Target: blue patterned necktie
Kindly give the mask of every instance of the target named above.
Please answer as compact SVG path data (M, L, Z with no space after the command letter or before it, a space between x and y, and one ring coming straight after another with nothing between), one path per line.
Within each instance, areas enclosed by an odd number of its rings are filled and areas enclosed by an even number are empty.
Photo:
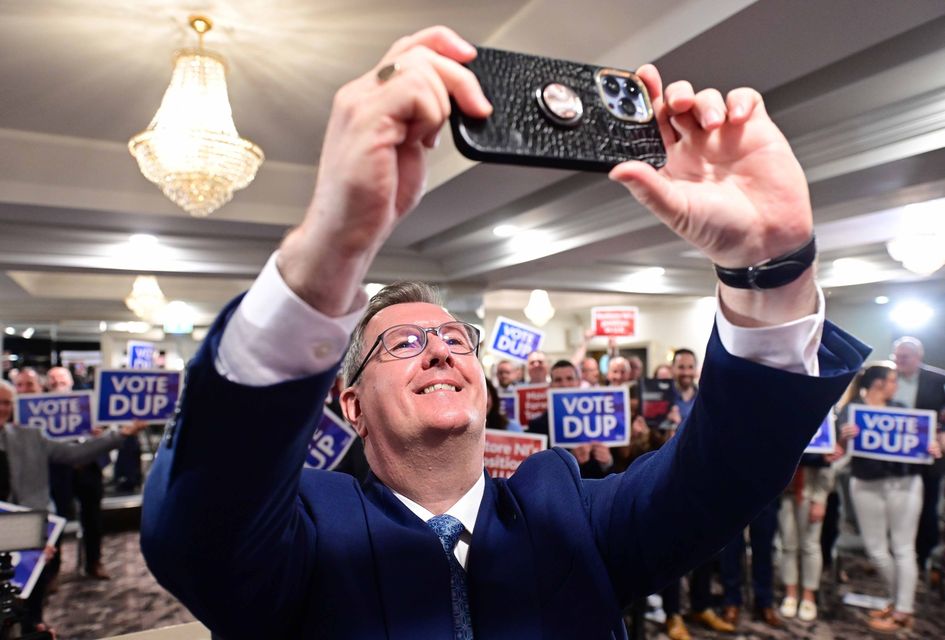
M466 573L454 555L454 548L464 528L463 524L456 518L450 515L443 514L434 517L427 521L427 525L436 533L448 558L450 570L454 640L472 640L473 636L467 589Z

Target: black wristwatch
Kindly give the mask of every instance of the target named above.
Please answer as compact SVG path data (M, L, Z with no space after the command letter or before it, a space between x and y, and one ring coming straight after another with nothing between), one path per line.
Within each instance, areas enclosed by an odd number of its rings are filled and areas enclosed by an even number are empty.
M759 290L774 289L785 285L795 280L812 265L816 257L816 248L815 239L813 234L809 241L793 252L743 268L726 268L718 265L714 265L717 276L722 283L734 288Z

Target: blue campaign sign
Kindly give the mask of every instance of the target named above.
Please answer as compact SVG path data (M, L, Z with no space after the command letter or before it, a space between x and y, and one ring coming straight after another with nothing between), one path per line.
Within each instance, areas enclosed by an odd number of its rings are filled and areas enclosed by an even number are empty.
M548 406L551 446L571 446L585 443L596 442L616 446L629 444L630 426L629 391L627 387L613 388L607 387L548 389Z
M805 453L824 454L834 453L836 442L835 419L831 411L825 418L805 450Z
M45 565L45 559L42 550L23 550L11 552L11 559L14 575L10 581L12 585L20 590L18 597L25 599L29 597ZM55 545L66 523L66 519L55 515L47 514L46 545ZM27 511L25 507L5 502L0 502L0 512Z
M859 432L852 442L852 455L860 457L919 464L931 464L933 460L927 449L935 436L937 417L936 412L929 410L919 410L889 407L876 407L861 405L850 405L850 421L859 428Z
M124 422L139 420L155 423L163 423L171 416L181 390L181 371L118 369L120 370L99 370L96 376L97 406L95 423Z
M490 351L526 363L528 355L533 351L539 350L544 338L544 333L537 329L504 317L498 316L492 331L492 338L490 344Z
M326 470L334 469L347 452L357 436L352 427L345 421L336 415L326 407L319 424L308 446L308 452L305 462L305 466Z
M79 391L70 393L24 394L17 396L15 409L16 415L15 422L23 426L43 429L47 437L54 439L69 439L76 438L89 434L93 426L92 413L92 391Z
M518 413L516 404L517 396L514 392L510 393L502 392L504 393L499 393L500 409L501 413L510 419L517 420Z
M146 342L130 340L127 343L128 364L129 368L136 369L151 369L155 367L154 357L155 351L155 345L150 342Z

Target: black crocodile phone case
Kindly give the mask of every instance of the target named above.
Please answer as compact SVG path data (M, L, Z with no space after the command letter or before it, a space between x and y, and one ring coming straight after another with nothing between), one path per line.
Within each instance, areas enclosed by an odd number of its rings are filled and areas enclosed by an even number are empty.
M595 74L602 67L482 47L478 47L478 56L467 65L476 75L494 109L493 113L488 119L476 119L463 116L454 102L450 120L455 144L464 156L479 161L607 172L618 163L631 159L641 160L660 168L666 161L666 153L655 118L643 124L617 119L604 105L596 84ZM564 83L581 98L584 111L580 121L570 127L557 124L543 112L535 93L550 83Z

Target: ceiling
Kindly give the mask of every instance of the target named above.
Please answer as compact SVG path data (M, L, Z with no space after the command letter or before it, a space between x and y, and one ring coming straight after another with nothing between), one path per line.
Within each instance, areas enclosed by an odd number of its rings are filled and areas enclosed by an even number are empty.
M811 182L822 276L833 298L857 299L911 285L917 279L886 255L885 244L917 209L941 211L945 188L945 1L887 0L585 0L579 6L560 0L481 0L465 3L424 0L205 0L34 0L0 5L0 323L45 323L74 331L97 330L98 322L133 319L123 302L136 273L156 273L166 296L193 303L205 323L230 296L246 288L289 227L300 222L310 195L325 122L334 91L347 80L370 69L393 39L433 23L450 24L472 42L556 57L631 68L648 61L656 62L667 82L686 77L698 88L752 85L763 92L770 113L787 134ZM538 288L570 292L702 296L712 294L714 281L707 264L602 175L470 163L443 143L430 157L429 191L418 209L396 230L370 272L370 281L420 278L446 285L453 299L513 304L515 290ZM149 124L169 79L172 50L194 44L186 17L202 11L215 21L205 44L228 59L230 99L239 133L261 146L267 157L254 182L206 220L188 217L142 177L127 150L127 139ZM161 253L147 258L127 248L131 233L151 233L160 239ZM500 223L517 225L525 236L500 240L492 231ZM934 295L945 293L945 274L939 272L922 285ZM634 275L657 265L666 271L656 284ZM862 259L844 269L832 265L840 257Z

